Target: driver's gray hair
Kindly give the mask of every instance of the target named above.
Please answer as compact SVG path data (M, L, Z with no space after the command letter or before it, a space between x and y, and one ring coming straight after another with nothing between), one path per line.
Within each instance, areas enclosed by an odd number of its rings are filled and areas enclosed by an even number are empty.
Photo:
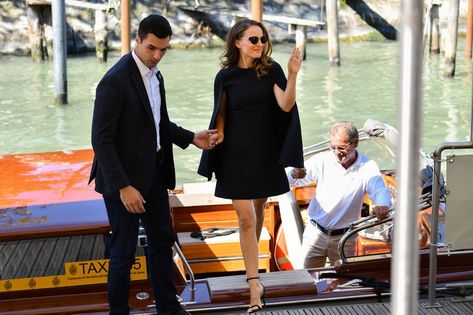
M358 140L359 137L357 128L354 125L354 124L348 121L341 121L334 123L331 127L329 132L329 136L334 136L337 134L343 133L348 135L349 137L350 142L354 142Z

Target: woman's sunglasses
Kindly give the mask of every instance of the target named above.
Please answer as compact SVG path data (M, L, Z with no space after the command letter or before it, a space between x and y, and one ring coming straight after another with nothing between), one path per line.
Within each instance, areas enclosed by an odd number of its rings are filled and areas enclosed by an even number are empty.
M257 41L261 41L262 44L265 44L268 40L269 39L265 36L263 36L259 38L256 36L252 36L248 38L250 42L254 45L255 45L259 42Z

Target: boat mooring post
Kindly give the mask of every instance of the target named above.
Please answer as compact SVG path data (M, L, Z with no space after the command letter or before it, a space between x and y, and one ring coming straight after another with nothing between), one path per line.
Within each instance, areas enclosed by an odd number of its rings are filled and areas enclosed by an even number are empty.
M251 16L253 20L257 21L262 22L263 8L263 0L251 0Z
M391 273L391 286L392 290L391 309L393 315L417 314L417 308L419 269L419 255L417 239L417 211L412 211L417 208L418 197L417 193L419 168L418 158L420 143L421 103L422 87L421 89L423 49L422 41L423 35L423 1L406 0L401 2L400 45L400 74L399 79L398 122L400 137L398 145L397 172L399 176L398 185L398 194L395 218Z
M459 5L459 0L448 0L449 10L447 33L447 38L445 46L445 58L444 75L448 77L453 77L455 73L456 51L457 47L458 31Z
M67 53L66 30L65 5L65 0L52 0L52 15L53 37L53 56L54 70L55 92L56 94L55 99L55 103L60 105L68 103L67 98Z
M303 53L303 60L306 60L307 54L306 55L307 39L307 26L303 25L295 25L295 33L296 43L296 47L299 47Z
M107 19L107 12L102 10L95 10L95 23L94 28L96 48L96 54L98 61L102 63L107 62L108 56L108 42Z
M121 50L121 54L124 55L130 52L131 48L130 39L130 0L121 0Z
M327 26L328 44L329 62L333 65L340 65L339 41L338 30L338 0L327 0L326 6L327 16Z
M473 0L468 0L467 22L466 35L466 37L465 57L471 59L472 55L472 48L473 28Z
M439 4L432 4L429 10L428 18L427 33L428 40L429 46L429 53L440 54L440 41L439 18Z

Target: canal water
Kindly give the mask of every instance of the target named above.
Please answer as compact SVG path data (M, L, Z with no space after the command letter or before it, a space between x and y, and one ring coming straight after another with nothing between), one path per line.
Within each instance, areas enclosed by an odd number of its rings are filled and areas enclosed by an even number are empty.
M95 88L102 76L118 59L118 55L109 57L109 63L101 64L92 55L67 58L69 104L64 106L54 106L53 62L34 63L28 57L0 56L0 155L6 154L90 148L90 132ZM309 44L307 48L307 59L303 64L297 83L297 100L301 116L304 145L309 145L326 139L329 126L336 120L351 120L360 128L369 117L397 127L398 45L394 42L358 42L354 43L341 43L341 67L333 67L327 63L327 44ZM469 138L472 76L471 61L464 58L464 41L459 40L456 74L454 78L444 78L442 72L442 55L425 55L424 70L422 136L421 144L426 152L432 152L436 145L444 141L463 141ZM190 130L201 130L207 128L213 105L213 82L215 74L219 70L218 63L221 48L214 49L170 50L159 65L165 79L169 113L172 120ZM178 184L206 180L196 174L201 151L192 146L186 150L175 148ZM292 46L287 44L273 46L273 58L285 68Z

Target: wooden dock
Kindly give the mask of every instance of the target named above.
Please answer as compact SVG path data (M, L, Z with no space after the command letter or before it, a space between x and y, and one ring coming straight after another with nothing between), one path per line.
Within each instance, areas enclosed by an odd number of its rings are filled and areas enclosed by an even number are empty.
M336 302L332 302L332 305L328 306L319 305L314 303L301 305L268 306L256 314L261 315L348 315L378 315L391 314L391 307L389 301L380 303L370 303L354 302L348 305L342 303L349 303L345 301L340 301ZM473 314L473 301L463 301L457 298L438 298L436 301L439 307L430 308L426 300L420 300L417 309L419 315L460 315ZM192 314L207 315L225 314L226 315L241 315L246 314L246 309L232 310L222 310L210 312L192 312Z
M261 20L269 22L283 23L288 25L288 34L295 34L296 46L301 48L304 53L304 59L306 59L307 31L308 27L312 28L323 29L326 25L325 21L290 17L277 15L263 14L262 13ZM217 30L219 29L226 28L218 22L214 21L210 16L217 16L224 15L231 16L236 19L253 18L252 13L248 12L228 10L216 10L209 7L201 6L196 7L180 6L179 9L200 22L205 21L206 24L209 24L216 34L223 39L225 39L227 30Z

